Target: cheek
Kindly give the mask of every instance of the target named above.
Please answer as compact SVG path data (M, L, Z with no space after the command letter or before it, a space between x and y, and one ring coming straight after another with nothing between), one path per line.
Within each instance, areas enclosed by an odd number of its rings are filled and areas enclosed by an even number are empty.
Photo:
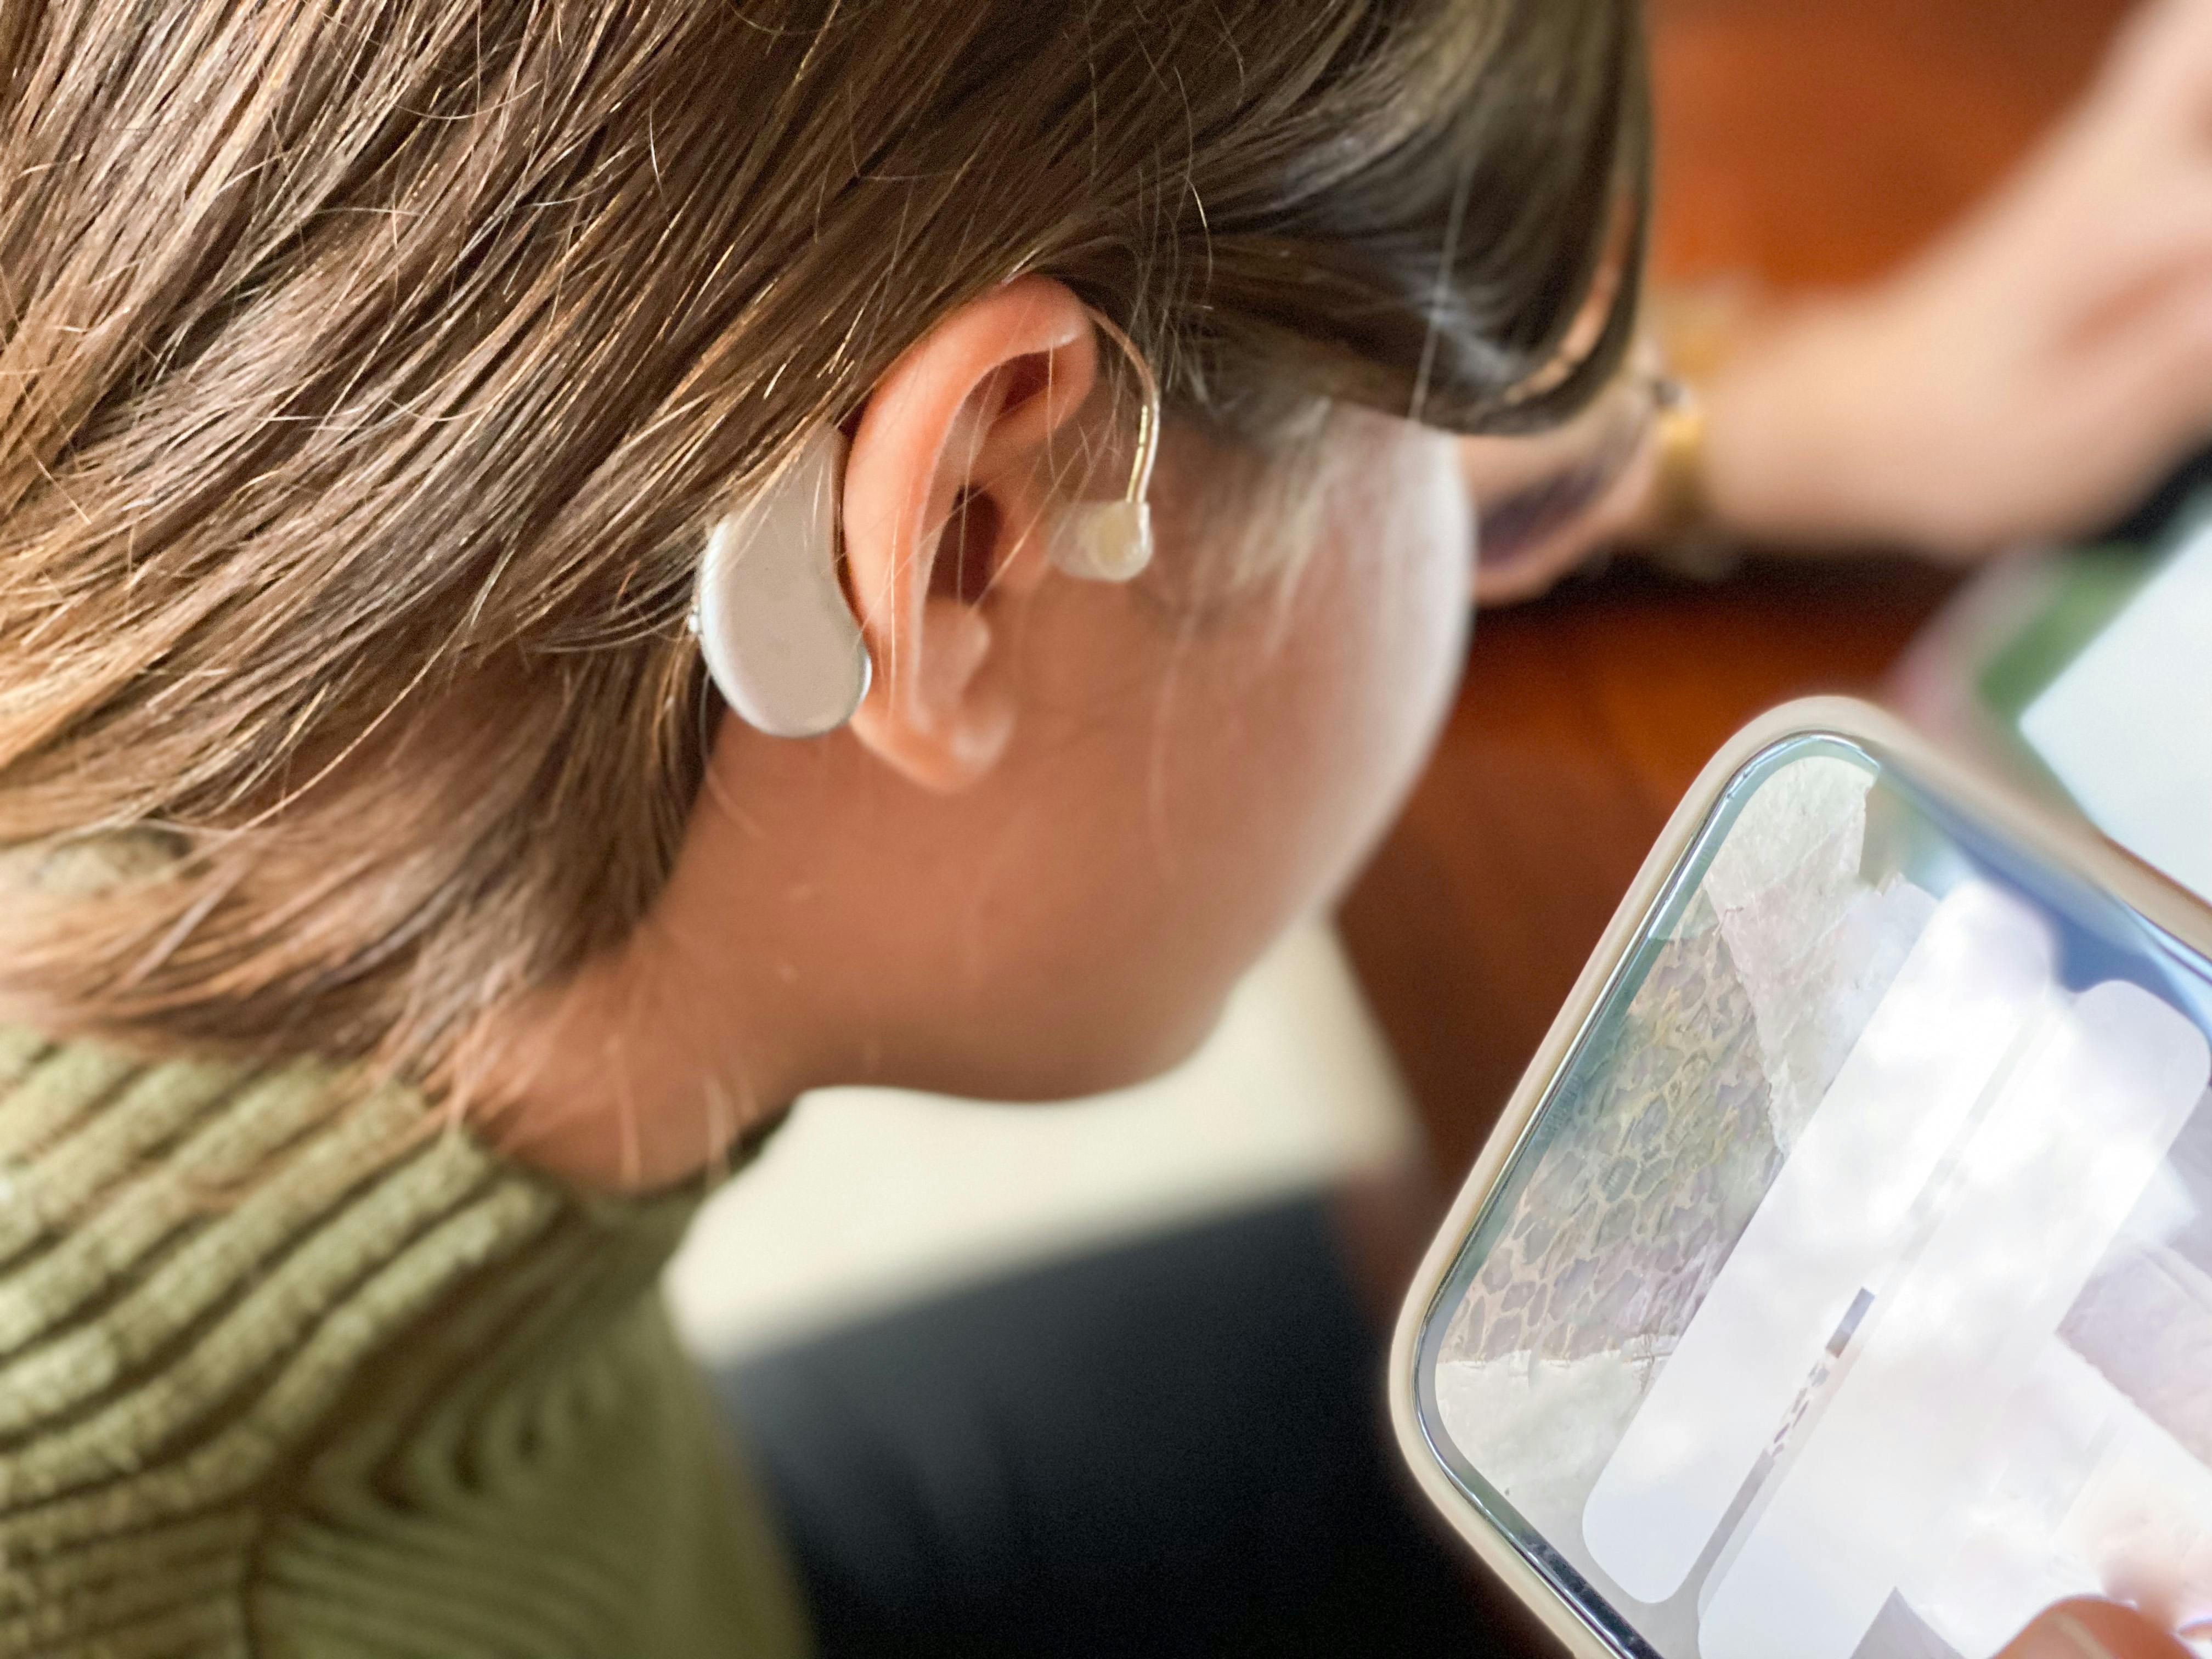
M1157 896L1151 928L1160 945L1147 969L1168 1008L1199 1022L1170 1042L1194 1041L1228 990L1287 925L1335 896L1391 820L1425 758L1455 687L1466 643L1472 524L1452 445L1391 422L1352 452L1323 501L1318 535L1287 591L1255 600L1243 616L1193 641L1166 696L1149 788L1155 827L1146 856L1170 878L1123 888Z
M1316 514L1316 530L1291 580L1186 623L1124 606L1124 625L1096 628L1099 595L1063 591L1067 616L1035 629L1026 653L1040 677L1020 730L1024 762L1007 769L961 862L982 872L951 933L965 942L937 971L963 1012L933 1027L951 1049L927 1085L1029 1099L1085 1092L1136 1081L1182 1059L1209 1032L1231 988L1289 924L1332 897L1390 820L1425 756L1457 677L1468 612L1472 526L1453 445L1395 422L1362 417Z
M1286 600L1277 641L1255 661L1252 694L1241 699L1246 743L1216 761L1243 781L1248 832L1267 856L1249 865L1255 905L1279 919L1332 897L1391 819L1426 757L1456 683L1465 647L1473 525L1450 443L1391 422L1358 451L1328 496L1319 538Z

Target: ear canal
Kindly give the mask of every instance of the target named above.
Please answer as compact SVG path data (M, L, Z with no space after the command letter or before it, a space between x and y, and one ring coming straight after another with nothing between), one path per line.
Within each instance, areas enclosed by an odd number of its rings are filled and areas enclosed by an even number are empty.
M1153 544L1148 502L1139 500L1078 503L1064 510L1048 542L1048 554L1054 566L1064 574L1080 580L1111 583L1128 582L1142 573L1151 562Z
M848 723L866 695L872 678L869 653L838 578L839 516L847 441L836 428L825 425L810 433L793 462L759 492L738 502L711 533L701 567L692 620L709 675L733 712L769 735L795 738L823 735Z

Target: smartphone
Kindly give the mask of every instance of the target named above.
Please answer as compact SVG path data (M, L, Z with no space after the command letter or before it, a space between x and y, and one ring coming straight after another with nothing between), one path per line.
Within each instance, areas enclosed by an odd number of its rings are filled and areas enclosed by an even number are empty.
M1679 809L1516 1093L1415 1279L1395 1334L1389 1390L1401 1447L1442 1513L1575 1652L1662 1659L1986 1659L2051 1601L2084 1593L2134 1601L2212 1656L2212 913L2185 890L1957 764L1871 707L1825 699L1780 709L1733 740Z

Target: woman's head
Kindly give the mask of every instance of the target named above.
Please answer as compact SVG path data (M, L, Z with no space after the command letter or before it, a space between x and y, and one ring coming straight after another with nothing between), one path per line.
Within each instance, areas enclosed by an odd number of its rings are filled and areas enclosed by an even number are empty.
M1461 655L1473 531L1454 441L1389 416L1340 409L1302 441L1308 476L1280 480L1281 461L1187 427L1164 452L1152 496L1159 546L1152 570L1126 587L1068 580L1042 556L1040 522L1052 509L1055 417L1079 403L1099 350L1082 305L1060 283L1030 276L958 307L890 368L858 425L842 490L847 574L878 675L851 726L828 742L789 743L726 720L667 887L630 939L501 1028L491 1095L522 1101L513 1143L572 1171L656 1184L696 1165L738 1127L811 1085L866 1079L997 1098L1053 1098L1134 1081L1182 1057L1210 1025L1232 982L1292 917L1335 886L1378 829L1425 750Z
M43 848L86 832L131 832L179 854L122 885L9 906L0 923L0 999L37 1018L166 1039L435 1056L489 1009L556 986L623 945L663 899L713 762L733 822L778 823L815 773L865 767L876 818L976 812L942 879L975 884L1024 813L1126 826L1164 868L1199 869L1254 826L1176 799L1175 755L1217 776L1310 720L1255 680L1211 706L1187 690L1212 642L1273 626L1286 663L1300 606L1342 606L1316 635L1360 634L1380 544L1317 563L1272 598L1208 586L1224 523L1327 527L1360 492L1428 465L1421 440L1320 399L1468 430L1525 428L1576 405L1618 355L1633 282L1618 283L1593 339L1571 338L1613 253L1634 265L1644 149L1638 25L1629 0L1213 0L1204 5L761 3L25 0L0 20L0 840ZM889 379L995 303L965 349L986 366L945 419L1019 421L1043 362L1084 373L1093 336L1054 333L1055 308L1088 302L1121 324L1158 371L1169 400L1159 579L1143 594L1037 585L980 600L957 574L932 576L956 617L1004 600L1070 722L1133 720L1158 759L1013 793L1010 762L1050 725L1018 702L965 732L967 775L922 776L945 757L883 720L783 752L721 729L683 620L700 546L720 506L825 418L855 431L854 489L868 478L867 428ZM952 540L991 567L1008 525L988 492L954 489ZM893 423L882 475L914 489L921 438ZM843 821L812 829L830 867L864 833ZM1132 840L1107 857L1076 839L1066 857L1125 875ZM964 926L1014 928L987 907Z

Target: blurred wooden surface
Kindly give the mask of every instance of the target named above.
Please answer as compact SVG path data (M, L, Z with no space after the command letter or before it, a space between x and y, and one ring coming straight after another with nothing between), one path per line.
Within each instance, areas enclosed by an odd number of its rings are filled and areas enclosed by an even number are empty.
M1648 0L1661 134L1659 271L1674 277L1753 272L1779 288L1852 283L1880 273L1933 236L1999 179L2087 83L2130 0Z
M1812 690L1869 690L1951 589L1937 574L1885 561L1824 565L1771 561L1718 587L1692 586L1624 568L1480 623L1461 701L1425 780L1342 914L1350 952L1420 1105L1441 1173L1456 1184L1668 812L1703 763L1735 726L1772 703ZM1652 0L1654 53L1662 131L1658 268L1662 280L1748 274L1775 290L1863 281L1905 257L1995 182L2088 80L2127 0Z

